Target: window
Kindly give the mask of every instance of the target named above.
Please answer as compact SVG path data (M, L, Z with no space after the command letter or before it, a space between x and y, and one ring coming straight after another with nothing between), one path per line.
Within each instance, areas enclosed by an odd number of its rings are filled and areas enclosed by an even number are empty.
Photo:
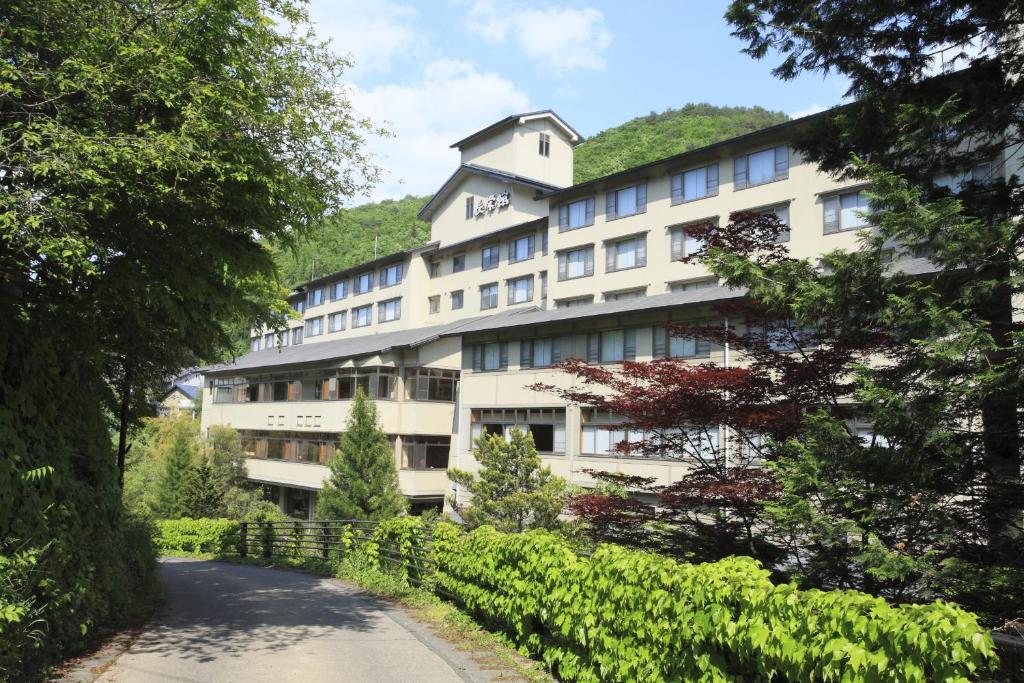
M686 226L676 226L671 228L671 253L670 260L676 261L695 254L704 249L704 241L688 230ZM696 225L691 222L691 226Z
M461 272L465 270L465 254L458 254L453 257L452 268L452 272L455 273Z
M705 288L717 286L717 278L702 278L704 279L670 283L669 288L669 292L677 292L692 291Z
M352 309L352 327L357 328L367 326L371 324L372 309L372 305L367 305Z
M614 292L607 292L603 295L605 301L614 301L640 298L646 295L646 287L632 289Z
M781 204L760 212L762 214L774 213L787 228L780 233L777 242L788 242L790 239L790 231L789 208L788 204Z
M563 232L577 229L594 224L596 198L591 197L559 206L559 231Z
M274 348L275 344L275 333L267 333L264 337L264 346L267 350Z
M349 280L343 280L332 284L330 291L331 300L336 301L344 299L348 296L349 290Z
M653 341L652 356L657 357L685 358L704 357L710 356L710 341L706 339L672 334L666 328L658 326L653 329Z
M355 295L363 294L372 291L373 287L373 275L370 271L359 275L354 278L353 290Z
M481 266L482 270L487 270L495 268L499 265L500 257L500 250L498 245L490 245L482 249L481 256Z
M827 197L823 200L824 210L824 234L830 234L839 232L859 229L868 225L868 218L859 214L870 211L870 204L864 192L851 192Z
M781 146L734 158L734 189L738 190L774 181L788 178L789 162L789 151L787 146Z
M412 469L416 470L429 469L437 469L442 470L447 469L450 447L450 437L440 437L402 436L402 469Z
M533 258L534 254L535 239L533 235L529 235L513 240L508 243L508 263L515 263L531 259Z
M382 323L399 320L401 315L401 298L397 298L384 301L378 303L378 322Z
M306 320L304 336L307 337L318 336L323 333L323 324L324 320L323 316Z
M490 284L481 286L480 289L481 298L480 309L484 310L496 308L498 304L498 283L492 283Z
M404 264L398 263L381 269L379 273L379 289L395 286L401 283L403 276L404 268Z
M346 325L347 311L342 311L331 314L328 319L328 328L329 332L336 332L346 330Z
M719 183L719 167L716 163L707 166L676 174L672 176L671 193L671 201L673 205L717 195Z
M785 352L794 351L799 347L810 348L817 345L812 330L800 327L795 320L776 319L769 321L752 321L747 324L747 335L760 339L773 351Z
M611 363L635 359L636 352L635 329L619 329L587 334L587 363Z
M302 343L302 327L297 327L292 330L292 346L297 346Z
M324 298L325 292L324 288L320 287L308 291L307 296L307 308L318 306L324 303Z
M517 429L532 436L537 451L543 453L565 453L565 409L525 409L518 409L481 409L471 411L471 436L474 440L484 433L503 435L507 439L511 439L511 432Z
M954 194L958 194L964 190L965 186L971 183L985 184L991 181L992 177L992 169L990 164L981 164L969 170L943 174L934 179L934 184L939 187L944 187Z
M532 301L534 292L534 277L532 275L509 280L508 279L507 284L508 295L507 300L508 305L520 304Z
M544 271L539 274L540 284L540 296L541 300L547 300L547 271Z
M547 367L561 362L560 340L555 338L524 340L520 341L520 369L541 368Z
M558 265L559 269L558 276L559 281L589 276L593 275L594 267L594 248L592 244L588 246L558 253Z
M474 196L468 196L465 201L465 218L468 220L473 218L475 214L474 209Z
M593 303L594 296L584 296L580 297L556 300L556 308L569 308L578 306L589 305Z
M251 352L259 351L261 346L261 337L257 336L251 339Z
M646 235L636 237L605 244L606 262L606 272L612 272L646 266Z
M647 188L646 181L642 183L606 193L606 220L612 220L646 212Z
M430 261L428 267L428 276L432 279L438 277L440 274L441 269L441 265L440 261Z
M435 295L428 297L428 309L430 314L435 314L439 313L440 307L440 295Z
M293 301L291 305L293 309L299 313L304 313L306 306L306 300L304 296L303 298Z
M541 234L541 239L542 243L541 247L542 255L546 256L548 253L548 231L546 227Z
M545 157L549 157L550 153L550 135L545 133L539 133L539 154Z
M508 354L507 343L503 342L496 342L492 343L478 344L473 346L472 359L472 369L477 372L503 370L507 369L508 365Z
M413 368L406 371L406 399L411 400L454 402L456 385L460 376L457 371L425 368Z
M463 308L464 304L464 290L456 290L451 292L451 306L452 310L458 310Z

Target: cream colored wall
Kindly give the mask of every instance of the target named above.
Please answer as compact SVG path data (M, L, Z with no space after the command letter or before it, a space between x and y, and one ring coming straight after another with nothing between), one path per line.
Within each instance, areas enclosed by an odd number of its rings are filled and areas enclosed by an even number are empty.
M515 167L514 147L512 143L514 138L514 127L510 125L461 149L461 164L472 164L512 172Z
M507 227L539 218L548 215L547 201L535 201L536 189L479 175L467 175L434 213L431 228L431 240L439 242L442 248L450 244L463 241ZM500 194L506 191L510 191L510 205L478 217L465 219L465 204L467 197L473 196L474 200Z
M569 187L573 181L573 148L563 129L549 118L529 119L515 127L513 139L514 169L509 169L519 175L560 187ZM550 138L550 149L547 158L539 153L540 133L548 134Z

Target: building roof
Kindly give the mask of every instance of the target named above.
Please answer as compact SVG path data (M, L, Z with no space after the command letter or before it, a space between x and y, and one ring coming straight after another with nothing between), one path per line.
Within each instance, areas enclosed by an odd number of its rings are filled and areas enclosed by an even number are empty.
M379 267L388 263L403 260L408 256L424 249L430 248L434 243L424 245L384 255L369 261L365 261L355 265L323 275L296 285L293 289L293 293L289 295L289 299L294 298L300 293L317 286L331 282L339 278Z
M436 207L453 192L459 181L468 175L479 175L509 183L513 183L530 187L541 193L553 192L561 187L541 181L492 168L469 163L462 163L416 215L422 220L429 220Z
M497 239L520 232L531 230L545 229L548 227L549 217L545 216L540 218L528 221L492 231L484 234L476 235L461 241L450 243L430 252L432 254L443 252L449 252L453 250L461 249L470 244L484 241Z
M509 125L516 123L522 123L532 118L550 118L564 130L573 145L579 144L585 139L573 128L552 110L548 109L510 115L452 144L450 148L461 148L481 138L489 135Z
M179 382L174 382L169 386L168 386L160 397L161 402L177 391L183 393L188 399L192 400L196 399L201 388L200 386L192 385Z

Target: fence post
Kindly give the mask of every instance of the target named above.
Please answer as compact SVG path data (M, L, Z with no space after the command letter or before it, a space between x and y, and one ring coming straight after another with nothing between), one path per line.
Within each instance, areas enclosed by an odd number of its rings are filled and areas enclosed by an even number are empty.
M239 549L239 555L243 558L247 557L247 544L248 522L241 522Z
M270 522L265 521L260 523L264 526L262 538L263 542L263 555L268 558L272 556L272 548L274 541L274 532Z
M329 530L327 521L320 521L321 539L321 555L323 560L329 560Z

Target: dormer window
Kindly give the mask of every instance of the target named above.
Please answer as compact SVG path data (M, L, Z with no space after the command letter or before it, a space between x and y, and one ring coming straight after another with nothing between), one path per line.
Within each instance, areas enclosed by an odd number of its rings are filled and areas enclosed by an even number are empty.
M550 156L550 134L540 133L539 140L539 153L541 156L548 157Z

